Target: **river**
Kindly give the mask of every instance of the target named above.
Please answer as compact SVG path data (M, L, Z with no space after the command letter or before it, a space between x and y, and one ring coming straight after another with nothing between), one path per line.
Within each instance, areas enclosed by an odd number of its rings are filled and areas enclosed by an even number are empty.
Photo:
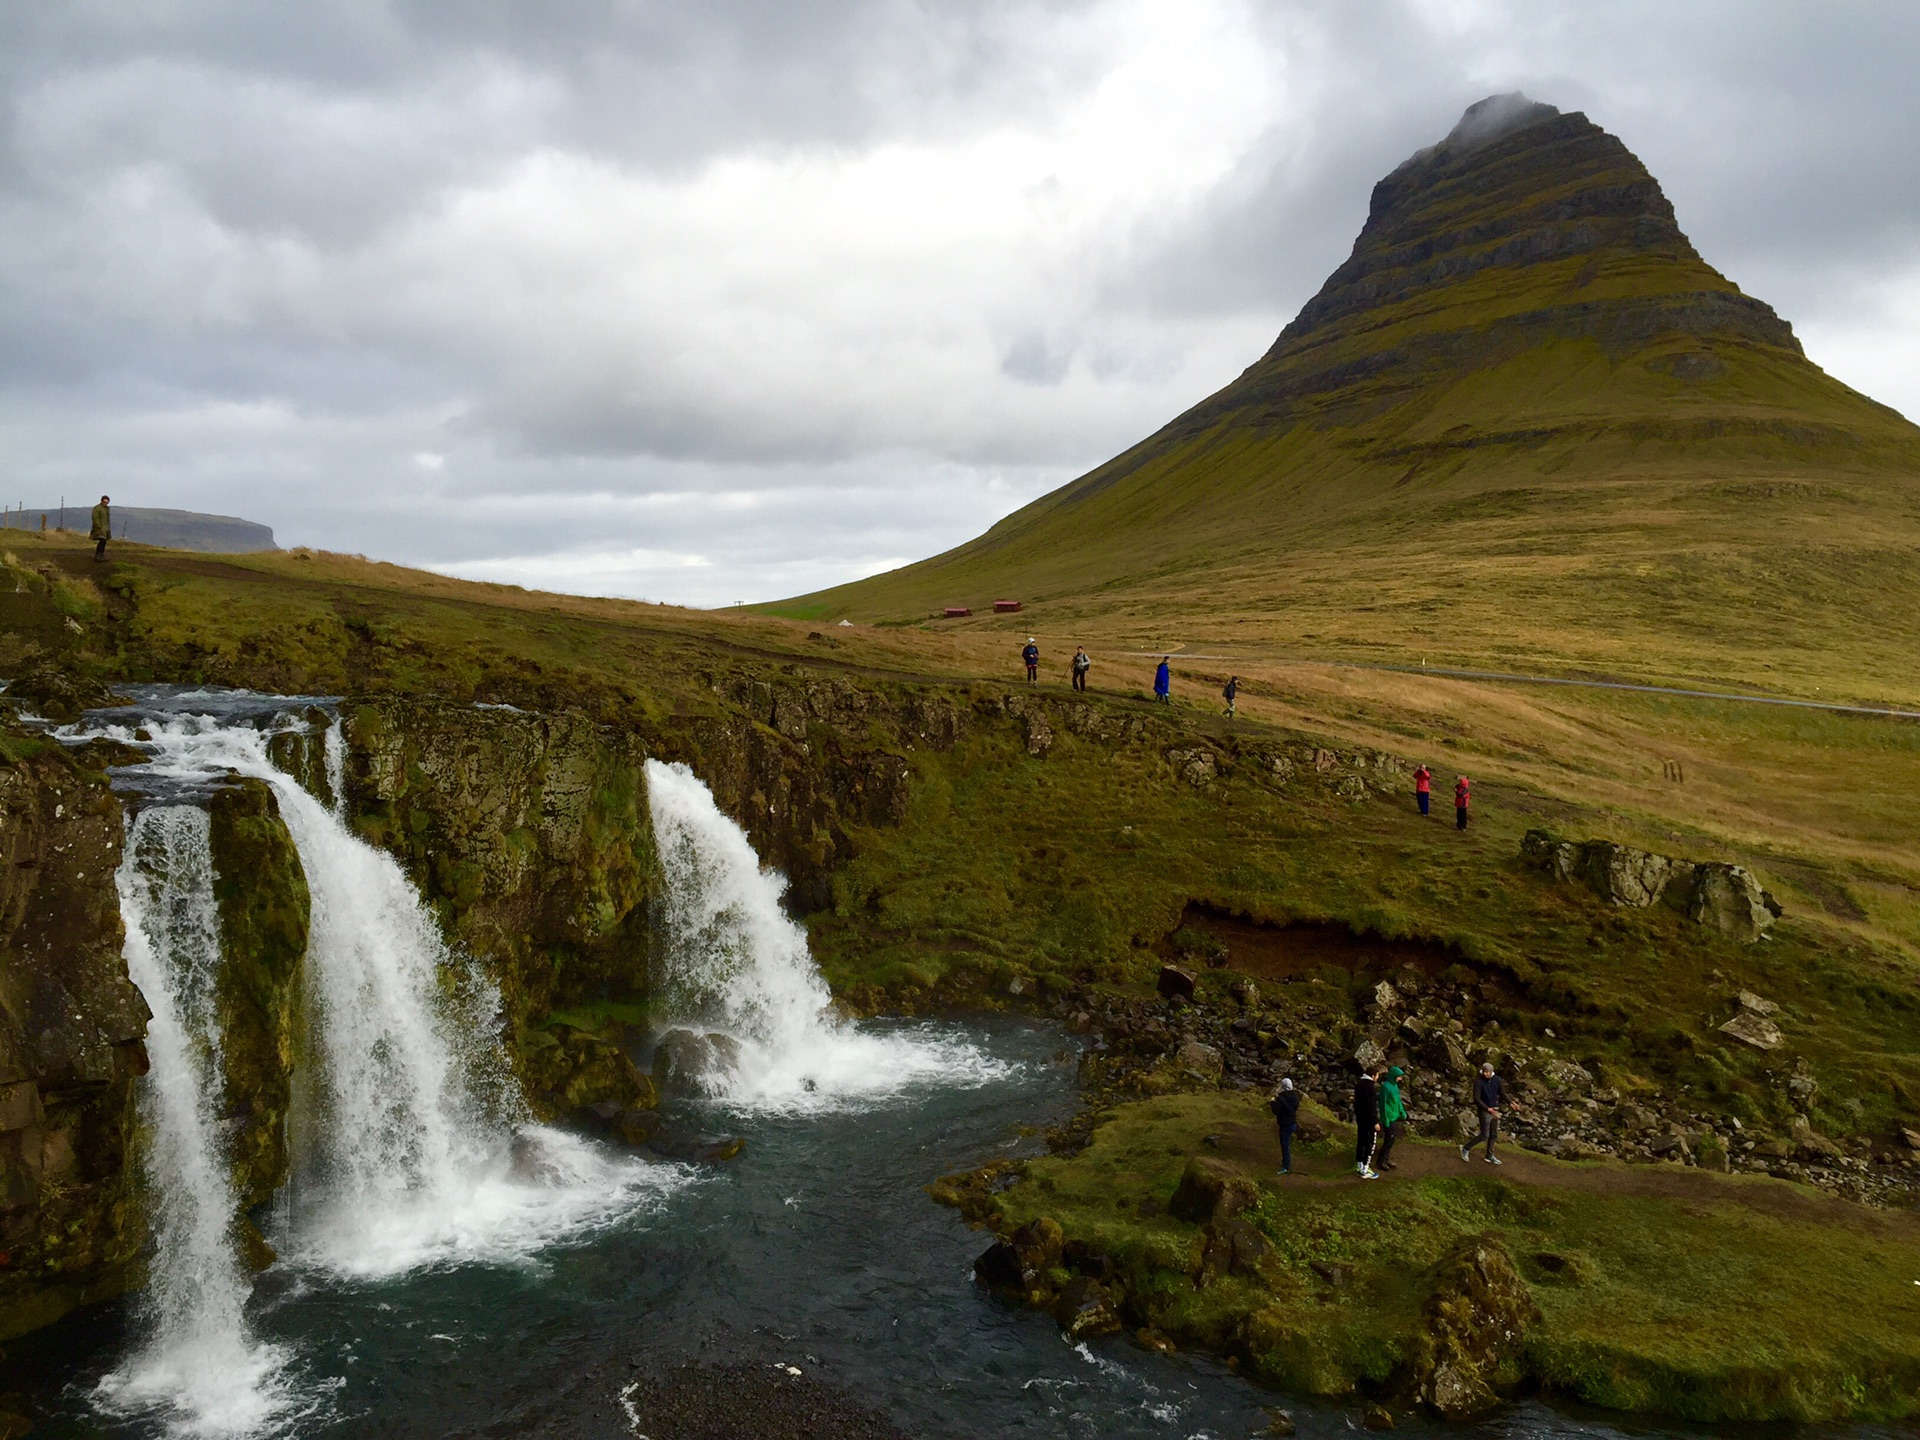
M459 1097L475 1065L423 1010L399 1033L328 990L328 973L379 964L394 1014L424 1004L440 954L397 867L352 837L333 810L265 767L259 728L293 722L259 703L154 694L144 713L153 763L119 782L147 796L121 880L131 963L156 998L155 1070L142 1095L151 1204L191 1221L159 1226L149 1294L101 1307L6 1347L0 1382L44 1437L650 1437L648 1403L702 1366L733 1411L724 1434L795 1434L785 1396L833 1395L914 1436L1247 1437L1266 1432L1269 1406L1290 1408L1303 1435L1351 1435L1360 1412L1287 1401L1200 1357L1159 1355L1121 1337L1070 1347L1049 1317L1005 1306L972 1283L971 1262L988 1242L922 1192L933 1178L1038 1147L1031 1135L1075 1108L1076 1042L1048 1025L1010 1020L842 1025L819 1013L824 994L799 931L777 911L779 888L687 771L650 774L672 901L663 920L692 1019L730 1027L749 1057L702 1098L664 1106L665 1134L742 1136L738 1157L708 1166L608 1148ZM226 767L272 776L317 899L340 887L339 914L316 920L308 967L318 1001L353 1013L332 1042L336 1160L295 1186L267 1227L283 1258L250 1281L230 1264L218 1223L219 1138L195 1056L210 1045L192 984L210 954L193 780ZM1523 1403L1469 1431L1402 1418L1401 1433L1555 1438L1682 1434ZM504 1164L531 1135L556 1171L534 1182ZM382 1094L361 1095L349 1081L382 1064ZM407 1085L440 1096L430 1107L391 1092Z

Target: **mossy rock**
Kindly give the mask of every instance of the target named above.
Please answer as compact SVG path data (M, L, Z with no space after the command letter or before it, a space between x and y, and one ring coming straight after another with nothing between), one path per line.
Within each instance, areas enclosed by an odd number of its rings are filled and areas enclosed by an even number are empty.
M215 793L208 805L215 894L221 919L223 963L217 994L226 1111L235 1120L230 1141L236 1192L242 1210L266 1202L286 1179L289 1159L286 1130L294 1070L302 1051L300 995L312 903L298 852L282 818L271 786L257 779L237 777Z

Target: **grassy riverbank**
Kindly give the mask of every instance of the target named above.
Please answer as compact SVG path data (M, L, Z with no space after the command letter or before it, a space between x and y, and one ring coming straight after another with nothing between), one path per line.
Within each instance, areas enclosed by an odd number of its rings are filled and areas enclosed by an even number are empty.
M1160 1097L1118 1106L1097 1126L1085 1151L1031 1161L1022 1182L984 1201L985 1217L1006 1234L1044 1215L1060 1225L1077 1268L1108 1274L1134 1322L1177 1341L1236 1356L1253 1373L1302 1394L1404 1398L1416 1372L1438 1265L1466 1239L1499 1246L1510 1257L1539 1313L1523 1337L1513 1381L1600 1406L1708 1421L1809 1420L1910 1415L1920 1401L1920 1221L1831 1199L1776 1180L1593 1161L1571 1164L1509 1150L1504 1169L1463 1163L1452 1146L1419 1142L1401 1148L1401 1167L1377 1184L1353 1177L1347 1128L1304 1150L1293 1176L1277 1177L1278 1147L1258 1096L1217 1092ZM1263 1255L1240 1272L1206 1277L1204 1227L1170 1216L1167 1205L1191 1159L1203 1158L1256 1184L1261 1200L1247 1213L1267 1244Z

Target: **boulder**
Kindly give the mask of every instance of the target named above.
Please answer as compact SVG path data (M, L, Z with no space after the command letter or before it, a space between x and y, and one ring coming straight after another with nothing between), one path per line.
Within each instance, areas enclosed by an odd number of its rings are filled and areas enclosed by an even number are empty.
M1751 991L1742 989L1737 995L1737 1002L1742 1009L1764 1017L1772 1016L1778 1012L1779 1006Z
M1174 1054L1174 1064L1183 1076L1204 1082L1218 1083L1223 1073L1224 1063L1221 1051L1198 1040L1188 1040L1180 1045Z
M1500 1391L1518 1379L1517 1363L1524 1349L1527 1334L1541 1315L1507 1251L1494 1240L1483 1237L1466 1241L1438 1264L1432 1274L1432 1290L1422 1312L1425 1328L1415 1365L1419 1397L1447 1420L1463 1420L1487 1413L1499 1404Z
M1053 742L1053 731L1044 717L1037 714L1030 714L1024 717L1024 735L1025 747L1030 756L1041 757L1047 753Z
M992 1246L977 1259L974 1268L976 1279L990 1288L1012 1290L1028 1295L1039 1291L1043 1300L1047 1272L1061 1263L1064 1241L1063 1233L1057 1222L1043 1216L1029 1222Z
M1697 867L1686 909L1689 919L1739 941L1753 941L1765 933L1782 909L1743 866L1708 861Z
M1222 1162L1201 1158L1190 1159L1175 1191L1168 1203L1168 1213L1177 1219L1200 1225L1230 1219L1256 1204L1259 1198L1259 1190L1254 1184Z
M1370 1071L1374 1067L1385 1063L1387 1058L1385 1051L1379 1043L1369 1037L1362 1040L1353 1053L1353 1060L1360 1069Z
M1204 1286L1228 1273L1252 1277L1258 1276L1258 1262L1270 1251L1267 1240L1254 1225L1242 1218L1217 1219L1209 1225L1201 1263L1200 1283Z
M1775 1050L1783 1043L1783 1034L1774 1023L1753 1011L1742 1009L1717 1028L1719 1032L1764 1052Z
M1125 1327L1105 1288L1095 1279L1082 1276L1071 1280L1062 1289L1055 1304L1053 1314L1069 1342L1077 1342L1086 1338L1118 1333Z
M1191 1000L1195 996L1196 978L1193 973L1170 964L1164 964L1160 970L1157 984L1158 994L1169 999L1179 998Z

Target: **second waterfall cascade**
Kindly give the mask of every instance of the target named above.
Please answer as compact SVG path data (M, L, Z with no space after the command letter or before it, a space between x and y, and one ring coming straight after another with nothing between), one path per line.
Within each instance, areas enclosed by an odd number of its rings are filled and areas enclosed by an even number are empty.
M707 786L684 764L648 760L646 772L650 808L665 884L656 930L655 982L669 1026L664 1044L685 1043L703 1066L698 1087L711 1098L758 1108L817 1111L880 1103L923 1085L979 1085L1004 1075L1004 1066L941 1027L923 1026L878 1033L850 1024L833 1011L831 995L809 952L805 932L781 907L786 877L762 865L748 837L716 804Z

